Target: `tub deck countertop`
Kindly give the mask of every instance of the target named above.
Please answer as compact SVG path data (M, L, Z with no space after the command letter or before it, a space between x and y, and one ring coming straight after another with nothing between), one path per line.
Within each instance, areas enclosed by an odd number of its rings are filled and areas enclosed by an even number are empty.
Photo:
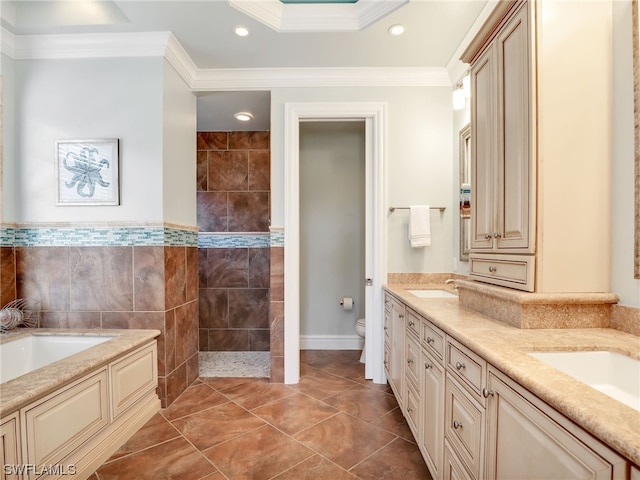
M0 344L33 334L38 335L70 335L113 336L110 340L21 376L0 385L0 419L16 411L35 400L56 390L61 386L74 380L97 368L107 364L116 358L125 354L155 339L161 332L157 330L127 329L100 330L92 329L26 329L20 328L13 332L0 336Z
M441 289L451 291L450 285L385 285L385 289L432 323L482 357L491 364L608 446L637 465L640 465L640 412L621 403L527 354L532 351L554 351L605 350L617 352L640 359L640 337L614 329L604 328L564 329L520 329L495 320L460 305L457 298L434 298L422 299L408 292L409 289Z

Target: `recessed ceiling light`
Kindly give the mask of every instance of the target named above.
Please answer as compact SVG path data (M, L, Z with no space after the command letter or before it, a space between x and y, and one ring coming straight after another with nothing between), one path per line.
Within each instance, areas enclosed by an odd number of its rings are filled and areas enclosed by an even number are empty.
M234 32L237 36L244 37L249 36L250 34L250 29L246 27L242 26L237 26L234 28Z
M399 24L396 24L389 27L388 32L392 35L396 36L401 35L405 32L405 28L404 26Z
M249 120L253 119L253 115L251 113L247 112L238 112L234 114L234 117L238 120L244 122L251 121Z

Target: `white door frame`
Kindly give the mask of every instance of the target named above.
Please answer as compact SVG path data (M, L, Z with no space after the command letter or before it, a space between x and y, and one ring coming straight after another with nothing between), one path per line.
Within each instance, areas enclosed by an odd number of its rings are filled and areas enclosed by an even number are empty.
M386 104L375 102L338 103L316 102L310 103L286 103L284 119L284 315L284 382L288 384L298 383L300 376L300 296L299 173L299 122L306 121L365 120L366 246L365 277L372 279L371 285L365 287L366 334L366 357L365 378L371 379L376 383L385 383L383 316L382 287L386 280L386 176L385 172L386 144Z

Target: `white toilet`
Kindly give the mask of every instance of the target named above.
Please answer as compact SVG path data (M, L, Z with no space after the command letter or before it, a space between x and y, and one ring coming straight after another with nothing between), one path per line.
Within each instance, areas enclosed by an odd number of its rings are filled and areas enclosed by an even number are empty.
M355 324L355 328L356 332L360 337L365 338L365 320L366 319L362 318L357 320ZM363 349L361 354L360 361L361 363L365 363L365 356L366 342L366 338L365 341L365 345L363 345Z

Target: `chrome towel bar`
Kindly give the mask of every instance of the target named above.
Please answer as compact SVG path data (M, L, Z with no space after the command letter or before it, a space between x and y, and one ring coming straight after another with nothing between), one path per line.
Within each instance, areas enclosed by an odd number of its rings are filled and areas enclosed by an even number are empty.
M411 207L389 207L389 212L393 212L396 210L401 210L399 209L406 210L407 210ZM446 207L430 207L430 210L438 210L441 212L445 211L446 209Z

